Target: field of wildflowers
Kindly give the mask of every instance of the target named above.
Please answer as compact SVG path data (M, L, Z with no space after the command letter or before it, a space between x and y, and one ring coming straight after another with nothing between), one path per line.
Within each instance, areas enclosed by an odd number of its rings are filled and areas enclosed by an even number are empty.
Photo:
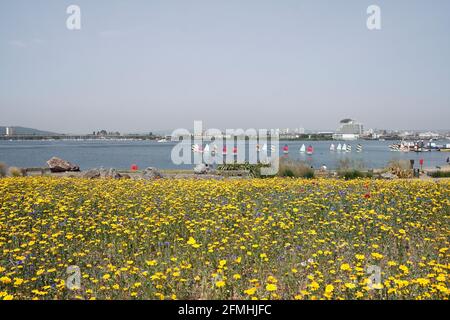
M91 180L63 178L0 178L0 299L448 299L450 182L355 180L250 179L217 181L203 180L159 180L154 182L123 180ZM67 289L68 266L77 266L81 274L80 287ZM373 281L367 270L380 269L380 281Z

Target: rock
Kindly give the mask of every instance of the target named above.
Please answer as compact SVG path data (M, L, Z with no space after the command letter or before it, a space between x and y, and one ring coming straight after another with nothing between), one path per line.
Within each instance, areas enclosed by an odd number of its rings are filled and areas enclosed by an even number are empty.
M103 178L107 178L108 174L108 170L104 169L106 168L100 167L99 171L100 173L100 177Z
M106 178L115 179L120 179L122 177L121 174L118 173L116 169L112 168L110 168L107 173L106 176Z
M207 168L205 164L201 163L201 164L196 165L194 169L194 173L199 174L205 174L207 172Z
M131 176L128 174L121 174L121 178L124 179L131 179Z
M381 174L381 178L390 180L399 178L395 175L389 172L385 173L383 173Z
M158 179L163 178L162 174L155 168L151 167L149 167L145 169L142 175L142 178L148 180Z
M101 176L100 170L98 169L91 169L83 173L82 177L84 178L91 179L100 178Z
M47 161L47 164L52 172L59 172L76 171L80 171L79 166L77 166L65 160L61 159L57 157L52 157L51 159Z

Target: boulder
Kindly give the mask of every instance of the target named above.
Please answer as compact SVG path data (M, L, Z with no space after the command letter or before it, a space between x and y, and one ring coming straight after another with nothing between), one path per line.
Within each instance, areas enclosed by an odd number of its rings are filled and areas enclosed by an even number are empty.
M201 164L196 165L194 169L194 173L197 174L205 174L207 172L207 168L205 164L201 163Z
M122 177L121 174L118 173L116 169L112 168L110 168L107 173L106 176L106 178L115 179L120 179Z
M155 168L151 167L149 167L145 169L142 175L142 178L148 180L158 179L163 178L162 174Z
M107 178L108 174L108 170L104 169L106 168L101 167L99 170L100 174L100 178Z
M84 178L91 179L100 178L101 176L100 170L98 169L91 169L85 172L84 172L82 177Z
M47 161L47 164L52 172L59 172L76 171L80 171L80 170L79 166L73 164L65 160L61 159L57 157L52 157L51 159Z
M381 174L381 178L390 180L399 178L394 174L389 172L385 173L383 173Z

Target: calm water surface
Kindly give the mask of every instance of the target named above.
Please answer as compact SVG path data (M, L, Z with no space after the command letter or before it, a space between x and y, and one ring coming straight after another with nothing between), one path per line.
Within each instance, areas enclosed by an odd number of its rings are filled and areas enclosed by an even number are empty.
M136 164L141 168L151 166L163 169L191 169L194 165L175 165L171 159L171 152L176 142L159 143L154 141L119 141L95 140L93 141L0 141L0 161L12 166L27 167L39 167L46 166L46 161L53 156L60 157L78 165L83 169L102 167L129 168L131 164ZM280 150L286 143L289 147L288 158L301 160L317 168L324 164L331 169L337 168L341 160L348 159L368 169L385 167L391 159L415 159L417 165L420 158L424 158L424 167L444 166L449 153L439 152L409 153L393 152L389 150L388 145L394 142L386 141L363 141L351 142L353 153L330 152L329 148L332 142L328 141L310 142L297 141L293 142L286 142L280 141ZM303 142L307 147L310 143L314 148L314 155L301 154L299 150ZM358 143L363 146L363 152L357 154L355 150ZM190 142L187 148L190 149ZM229 147L229 152L233 149Z

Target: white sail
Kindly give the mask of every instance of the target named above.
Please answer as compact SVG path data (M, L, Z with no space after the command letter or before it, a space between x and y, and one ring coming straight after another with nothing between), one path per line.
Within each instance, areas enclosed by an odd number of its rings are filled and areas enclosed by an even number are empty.
M205 154L206 153L209 153L210 149L210 145L208 144L207 144L204 149Z
M300 153L305 153L306 152L306 148L304 144L303 143L300 149Z
M330 151L335 151L335 145L333 144L331 144L330 149Z
M267 151L267 144L264 144L262 148L263 151Z
M271 152L275 152L276 150L275 146L273 144L271 147Z
M341 151L342 149L342 145L339 143L336 149L337 151Z
M342 146L342 151L346 151L347 149L347 145L344 143Z
M356 150L358 152L362 152L362 145L358 144Z

